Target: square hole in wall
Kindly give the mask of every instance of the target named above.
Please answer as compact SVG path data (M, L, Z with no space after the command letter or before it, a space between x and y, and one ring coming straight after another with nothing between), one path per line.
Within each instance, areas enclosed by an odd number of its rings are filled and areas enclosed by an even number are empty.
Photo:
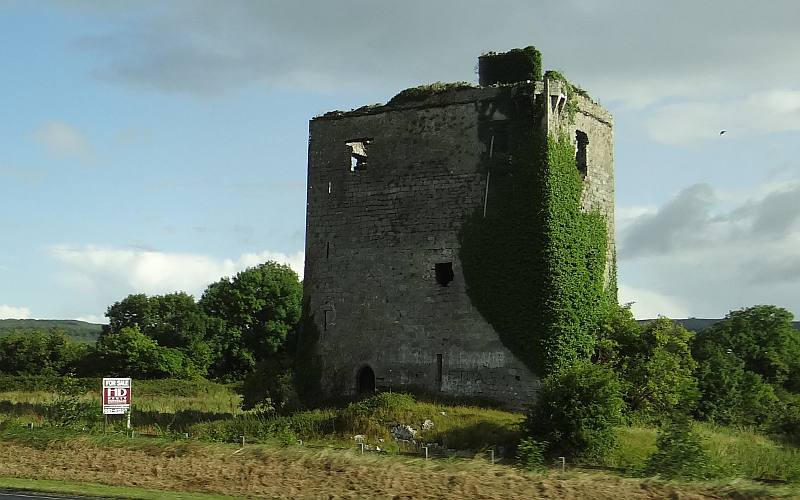
M435 263L435 275L437 283L442 287L446 287L453 280L454 276L452 262L446 262L442 263Z

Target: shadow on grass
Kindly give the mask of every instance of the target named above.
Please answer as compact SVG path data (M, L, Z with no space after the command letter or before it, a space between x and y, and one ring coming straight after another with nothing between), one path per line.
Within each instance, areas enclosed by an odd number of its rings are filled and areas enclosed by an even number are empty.
M46 414L47 410L45 405L40 403L16 402L6 401L0 401L0 414L14 417L31 416L38 416L42 417Z
M468 426L455 428L444 431L428 431L425 435L426 441L435 442L447 449L464 450L481 450L493 448L503 455L512 455L517 443L522 435L521 430L493 422L479 422Z
M211 422L233 418L233 413L204 412L197 410L181 410L174 413L164 413L156 411L139 411L134 408L131 417L133 425L137 427L144 426L157 426L161 429L166 431L181 432L187 432L192 425L203 422Z

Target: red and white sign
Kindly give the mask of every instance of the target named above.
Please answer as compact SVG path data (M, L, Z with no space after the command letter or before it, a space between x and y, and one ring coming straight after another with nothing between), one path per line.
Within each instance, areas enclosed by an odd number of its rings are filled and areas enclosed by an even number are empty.
M103 414L124 414L130 410L131 402L131 378L103 378L102 396Z

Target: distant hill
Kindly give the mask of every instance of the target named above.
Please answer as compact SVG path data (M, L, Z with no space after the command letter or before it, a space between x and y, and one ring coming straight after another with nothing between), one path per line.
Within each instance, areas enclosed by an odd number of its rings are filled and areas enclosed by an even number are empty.
M66 335L78 342L87 343L94 343L101 333L102 325L75 320L46 320L24 319L0 319L0 336L4 336L14 332L26 332L41 331L48 332L54 330L59 330L64 331Z
M695 332L699 332L722 320L720 319L686 318L688 319L675 319L673 320L688 330ZM637 320L643 325L655 320L651 319L644 320ZM800 321L796 321L792 323L796 329L800 330Z

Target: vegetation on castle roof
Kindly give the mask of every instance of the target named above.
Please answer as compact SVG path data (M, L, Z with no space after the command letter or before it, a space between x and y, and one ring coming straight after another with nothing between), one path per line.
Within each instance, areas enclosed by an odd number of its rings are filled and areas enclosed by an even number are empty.
M400 92L388 101L387 105L395 105L424 100L435 95L450 91L476 88L476 86L468 82L461 81L452 83L438 82L430 84L422 85L404 90Z
M533 46L528 46L524 48L516 48L504 53L487 52L479 58L479 69L481 85L505 84L529 81L539 81L542 77L542 64L540 51Z

